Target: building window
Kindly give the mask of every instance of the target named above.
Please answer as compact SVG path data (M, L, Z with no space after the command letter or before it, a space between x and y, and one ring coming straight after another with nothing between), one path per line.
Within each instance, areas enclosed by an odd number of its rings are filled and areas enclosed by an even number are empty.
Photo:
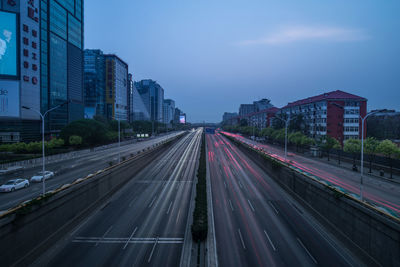
M29 68L29 63L26 61L24 61L23 64L24 68L27 68L25 69Z
M32 69L35 71L37 71L38 68L36 64L32 64Z
M30 56L29 55L29 51L27 49L23 49L23 55L26 57Z
M23 31L28 33L29 31L29 27L25 24L23 24Z
M32 30L32 35L33 37L37 37L37 31L36 30Z
M25 45L29 45L29 41L28 38L24 37L23 38L23 42Z
M37 47L37 43L36 42L32 42L32 46L35 50Z

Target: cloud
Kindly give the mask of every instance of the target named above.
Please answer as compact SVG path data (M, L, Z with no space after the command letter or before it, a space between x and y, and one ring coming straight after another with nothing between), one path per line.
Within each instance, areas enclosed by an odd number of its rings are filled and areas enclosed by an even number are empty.
M257 45L275 45L287 43L291 43L301 41L315 40L319 40L339 42L348 42L365 40L370 37L363 31L358 29L354 29L334 27L319 27L301 26L297 26L293 27L284 28L279 31L272 34L264 38L251 40L247 40L241 41L235 44L242 46Z

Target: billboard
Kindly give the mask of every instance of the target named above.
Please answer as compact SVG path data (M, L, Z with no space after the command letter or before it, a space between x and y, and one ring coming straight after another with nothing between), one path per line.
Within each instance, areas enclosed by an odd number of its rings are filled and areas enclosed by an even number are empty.
M16 14L7 12L0 11L0 76L17 76L17 19Z
M186 119L185 115L180 115L179 120L179 121L181 124L185 124L186 120Z
M19 110L20 105L19 100L19 81L10 81L0 80L0 117L20 117Z

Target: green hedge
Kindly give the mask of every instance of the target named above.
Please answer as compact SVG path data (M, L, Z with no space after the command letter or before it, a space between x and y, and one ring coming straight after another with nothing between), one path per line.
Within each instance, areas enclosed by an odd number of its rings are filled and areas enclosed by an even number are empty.
M203 133L202 137L199 167L197 175L198 179L196 186L195 209L193 215L193 223L191 227L192 236L194 241L199 242L203 241L207 238L208 228L207 203L207 198L206 175L206 164L205 141L205 134Z

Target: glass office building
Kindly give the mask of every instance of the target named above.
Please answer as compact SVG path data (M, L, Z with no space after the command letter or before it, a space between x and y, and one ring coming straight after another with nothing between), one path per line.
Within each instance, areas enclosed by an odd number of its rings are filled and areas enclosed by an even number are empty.
M84 113L83 96L83 7L83 0L41 0L40 4L41 52L41 108L42 112L70 100L69 104L51 112L49 115L46 126L46 132L52 134L56 134L66 125L72 121L83 118Z

